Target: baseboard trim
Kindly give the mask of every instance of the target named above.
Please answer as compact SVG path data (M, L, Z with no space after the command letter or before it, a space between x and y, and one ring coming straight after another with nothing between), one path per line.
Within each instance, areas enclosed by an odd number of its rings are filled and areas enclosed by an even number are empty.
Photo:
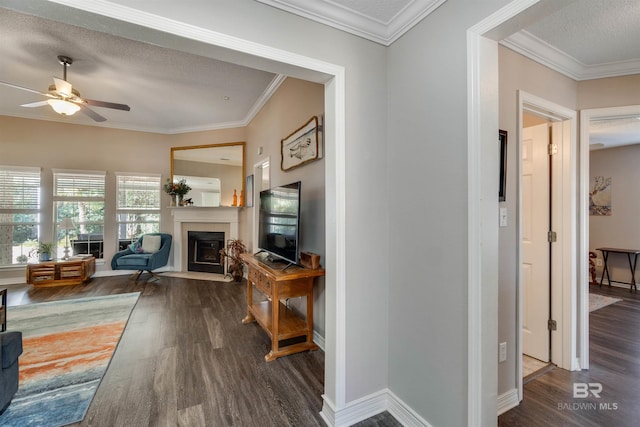
M400 399L391 391L387 389L388 397L388 412L392 415L405 427L433 427L426 420L416 413L413 409Z
M387 411L399 422L404 426L409 427L431 427L431 425L388 389L384 389L349 403L344 409L337 410L331 401L324 395L322 396L324 401L322 410L320 414L327 425L331 427L346 427L362 421L386 411Z
M498 416L519 405L520 402L518 396L518 391L516 387L499 396L497 400L497 410Z
M324 352L325 350L325 341L324 337L319 334L315 329L313 332L313 340L316 345Z

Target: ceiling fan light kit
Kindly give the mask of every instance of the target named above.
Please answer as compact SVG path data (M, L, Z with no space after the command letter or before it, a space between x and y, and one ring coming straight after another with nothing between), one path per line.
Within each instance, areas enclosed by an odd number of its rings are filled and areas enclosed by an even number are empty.
M5 82L0 82L0 84L26 91L39 94L48 98L46 101L42 101L24 104L21 106L30 108L48 105L57 113L64 116L70 116L75 114L76 112L81 111L97 122L102 122L107 119L88 107L88 105L125 111L131 111L128 105L88 99L83 99L80 94L67 80L67 67L73 63L73 59L67 56L59 55L58 59L63 68L63 79L53 77L54 85L50 85L48 89L48 93L43 93L36 90Z
M46 101L53 109L55 111L60 114L65 116L69 116L74 114L80 110L80 106L71 102L65 100L57 99L50 99Z

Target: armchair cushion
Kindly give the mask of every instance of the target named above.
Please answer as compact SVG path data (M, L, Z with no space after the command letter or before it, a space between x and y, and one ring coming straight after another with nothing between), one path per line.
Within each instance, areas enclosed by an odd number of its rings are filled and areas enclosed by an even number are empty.
M120 267L130 266L134 269L142 269L143 265L145 267L149 264L149 260L151 259L152 254L148 253L136 253L128 255L122 257L117 260L117 265Z
M161 246L161 236L157 235L146 235L142 237L142 248L144 253L154 253L159 251Z

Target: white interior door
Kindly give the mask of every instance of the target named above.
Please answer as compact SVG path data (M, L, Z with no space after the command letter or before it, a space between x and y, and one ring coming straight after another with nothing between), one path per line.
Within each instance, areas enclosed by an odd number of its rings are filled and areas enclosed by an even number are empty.
M550 274L549 244L548 240L550 203L549 192L549 157L548 153L549 137L548 124L542 124L523 129L522 152L523 175L522 180L522 247L523 253L522 278L523 300L522 327L523 353L543 361L549 361L549 332L548 328L550 292L549 294Z

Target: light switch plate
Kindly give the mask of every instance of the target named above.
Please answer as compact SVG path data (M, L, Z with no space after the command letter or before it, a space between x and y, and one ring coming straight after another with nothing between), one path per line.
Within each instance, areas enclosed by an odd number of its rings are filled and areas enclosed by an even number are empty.
M506 361L507 357L507 343L505 342L503 342L499 344L499 362L503 362Z
M507 227L507 208L505 207L500 207L499 210L499 226L502 227Z

